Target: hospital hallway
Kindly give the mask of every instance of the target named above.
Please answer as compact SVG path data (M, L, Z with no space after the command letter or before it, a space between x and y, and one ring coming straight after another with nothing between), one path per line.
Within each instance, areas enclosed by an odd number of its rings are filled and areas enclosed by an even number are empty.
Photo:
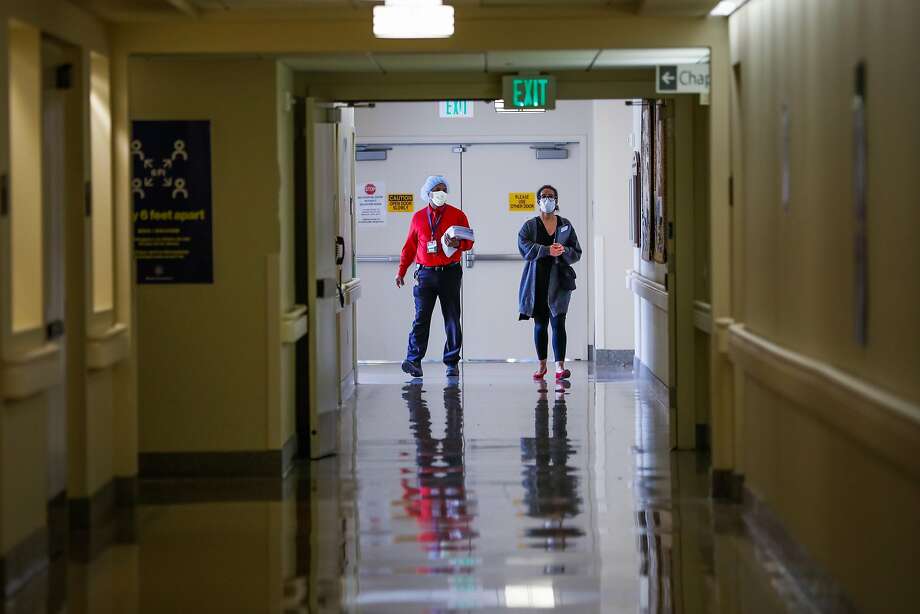
M771 548L737 506L708 499L708 460L702 452L670 452L666 405L658 381L620 369L594 369L584 362L575 365L571 386L531 381L530 364L466 364L461 380L447 381L440 370L423 380L406 381L394 366L362 367L357 393L340 418L341 454L295 469L283 482L250 480L143 481L132 528L124 522L109 534L109 543L71 551L69 562L53 562L45 577L8 603L8 612L181 613L214 612L425 612L559 609L566 612L733 613L842 611L814 578L808 592L791 579L797 572L778 563Z
M0 0L0 614L234 614L522 612L665 614L918 614L920 608L920 213L916 181L920 160L919 0Z

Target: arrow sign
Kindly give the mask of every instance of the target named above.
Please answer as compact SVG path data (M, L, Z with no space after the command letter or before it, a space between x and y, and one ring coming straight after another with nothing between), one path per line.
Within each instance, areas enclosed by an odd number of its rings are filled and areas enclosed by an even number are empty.
M677 66L658 66L658 85L657 90L658 92L677 91Z

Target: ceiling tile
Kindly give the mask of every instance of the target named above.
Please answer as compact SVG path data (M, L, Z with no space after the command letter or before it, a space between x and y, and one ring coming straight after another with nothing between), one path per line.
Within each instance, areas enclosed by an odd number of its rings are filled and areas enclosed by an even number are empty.
M373 57L383 70L387 72L450 71L483 72L485 68L485 54L393 54L374 54Z
M504 51L487 53L487 68L489 72L503 72L523 70L587 70L597 54L597 50L541 50L537 51Z
M367 54L331 54L329 55L316 55L284 58L286 63L295 70L311 72L381 72L378 67Z

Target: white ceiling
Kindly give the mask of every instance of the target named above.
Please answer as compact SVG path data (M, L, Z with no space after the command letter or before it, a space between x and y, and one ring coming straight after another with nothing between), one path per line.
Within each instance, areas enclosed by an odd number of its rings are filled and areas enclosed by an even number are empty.
M603 49L544 51L506 51L475 54L425 54L393 54L379 53L316 55L285 58L285 62L296 70L310 72L357 72L380 73L409 72L482 72L499 73L532 70L559 70L592 71L622 68L646 68L661 64L677 64L709 62L709 48L675 48L671 49Z

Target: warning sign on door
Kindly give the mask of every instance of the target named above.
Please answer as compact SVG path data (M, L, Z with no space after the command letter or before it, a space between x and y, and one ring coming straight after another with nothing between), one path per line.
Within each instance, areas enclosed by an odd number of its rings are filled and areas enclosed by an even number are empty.
M522 211L531 212L535 210L536 200L534 192L513 192L508 195L509 212L520 212Z
M359 225L386 225L386 205L385 196L386 194L384 182L371 182L360 184L356 196L356 220Z
M414 194L410 193L391 193L387 195L387 210L391 213L410 213L414 211Z

